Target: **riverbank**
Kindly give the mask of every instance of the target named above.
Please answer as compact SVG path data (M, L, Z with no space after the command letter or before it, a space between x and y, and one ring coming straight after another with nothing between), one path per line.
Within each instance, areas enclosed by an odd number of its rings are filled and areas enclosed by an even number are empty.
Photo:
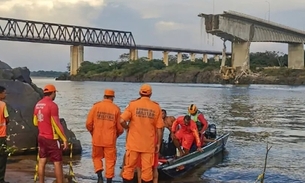
M78 75L68 78L68 80L75 81L89 81L124 82L148 82L171 83L191 83L214 84L224 84L229 83L233 84L235 81L224 81L221 76L218 70L214 69L213 70L195 69L187 70L183 72L173 72L169 70L156 70L150 71L144 74L138 74L131 76L115 75L109 72L105 72L97 74L90 76ZM253 72L240 78L238 84L244 85L245 84L265 84L288 85L305 85L305 70L297 70L285 68L278 69L265 69L258 72Z

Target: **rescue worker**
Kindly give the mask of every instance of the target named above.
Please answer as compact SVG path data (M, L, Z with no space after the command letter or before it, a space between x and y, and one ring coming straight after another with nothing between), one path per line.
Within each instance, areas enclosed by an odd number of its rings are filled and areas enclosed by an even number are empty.
M47 162L47 157L54 163L54 167L55 175L57 183L63 183L63 175L62 154L62 150L66 150L68 148L68 144L67 139L65 135L64 130L59 118L59 110L57 104L53 102L55 100L57 91L54 85L49 84L45 86L43 92L44 92L44 96L36 105L34 109L34 117L33 122L35 126L38 126L38 137L39 159L38 169L39 179L39 183L44 183L45 166ZM62 149L59 141L59 137L63 142L63 149Z
M122 174L123 182L126 183L132 183L133 181L134 173L138 159L139 157L141 160L141 178L143 183L152 183L153 177L153 172L152 167L154 160L155 153L158 153L160 148L160 144L162 141L162 130L164 126L161 110L159 104L151 100L152 90L151 86L147 84L143 84L140 89L139 93L141 97L137 99L130 102L121 116L121 123L124 129L128 129L128 134L126 144L126 148L125 161ZM155 138L157 133L157 143L156 145ZM128 125L127 125L126 121L129 121Z
M204 116L202 112L198 110L196 105L195 104L191 104L188 108L188 115L190 115L192 120L196 123L196 124L199 132L200 138L202 134L206 131L208 127L208 123Z
M90 133L92 137L92 156L95 172L98 177L98 183L103 183L103 178L102 173L104 169L102 159L106 158L105 159L105 176L107 179L107 183L111 183L113 178L115 174L115 166L117 157L116 154L116 143L117 139L124 131L120 123L120 114L121 116L120 108L115 104L113 102L115 96L115 92L109 88L104 91L104 100L101 101L94 104L88 115L86 123L86 128Z
M9 122L9 115L7 110L6 103L2 101L6 98L6 88L2 86L0 86L0 183L10 183L6 181L5 180L6 165L7 163L8 154L5 150L7 145L6 140L6 129Z
M153 173L153 183L158 183L158 174L159 158L159 153L155 153L153 167L152 165ZM137 167L137 173L138 183L142 183L141 178L141 158L138 158ZM157 137L156 135L155 142L157 145Z
M184 115L186 116L181 116L176 119L172 126L172 138L174 143L176 147L179 151L181 156L187 155L189 152L194 140L195 139L197 147L197 151L201 152L203 151L201 147L201 142L199 138L198 130L196 125L189 115ZM180 125L180 128L177 132L177 125ZM181 147L182 145L183 149L182 151Z

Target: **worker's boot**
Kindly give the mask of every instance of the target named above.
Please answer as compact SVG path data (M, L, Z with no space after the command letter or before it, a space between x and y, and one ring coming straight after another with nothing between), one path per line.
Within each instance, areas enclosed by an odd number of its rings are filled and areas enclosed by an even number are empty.
M98 171L97 173L98 179L97 183L103 183L103 178L102 171Z
M142 178L142 183L153 183L153 180L149 181L144 181Z
M107 183L112 183L112 178L107 178Z
M128 180L123 178L123 183L133 183L133 180Z

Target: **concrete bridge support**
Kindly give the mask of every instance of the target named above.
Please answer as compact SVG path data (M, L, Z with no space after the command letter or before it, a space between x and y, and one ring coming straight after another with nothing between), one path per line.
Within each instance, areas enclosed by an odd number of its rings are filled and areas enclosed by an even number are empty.
M84 60L84 47L82 46L70 46L70 75L76 75L78 70L81 65L81 64Z
M168 63L168 54L169 52L168 51L164 51L163 54L163 61L166 66L170 65Z
M245 69L249 69L250 66L249 61L249 43L247 42L232 42L232 67L243 67L243 66L245 62L249 63L247 65L248 68Z
M220 58L219 55L215 55L214 58L215 62L219 62Z
M150 62L153 58L153 51L152 50L148 50L148 59Z
M129 57L130 55L130 60L134 61L138 59L138 50L136 49L130 49L130 53Z
M178 64L182 62L182 54L183 53L179 52L177 54L177 62Z
M195 62L195 58L196 54L194 53L190 53L190 58L192 62Z
M288 46L288 68L297 69L304 69L304 48L303 43L289 43Z
M203 54L203 61L204 63L208 63L208 59L207 54Z

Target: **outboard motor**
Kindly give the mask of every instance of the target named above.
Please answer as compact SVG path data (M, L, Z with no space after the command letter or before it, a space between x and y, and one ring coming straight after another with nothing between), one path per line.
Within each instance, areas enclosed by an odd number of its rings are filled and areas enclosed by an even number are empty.
M209 124L207 130L205 132L205 137L208 139L215 139L217 138L217 134L216 125L214 124Z

